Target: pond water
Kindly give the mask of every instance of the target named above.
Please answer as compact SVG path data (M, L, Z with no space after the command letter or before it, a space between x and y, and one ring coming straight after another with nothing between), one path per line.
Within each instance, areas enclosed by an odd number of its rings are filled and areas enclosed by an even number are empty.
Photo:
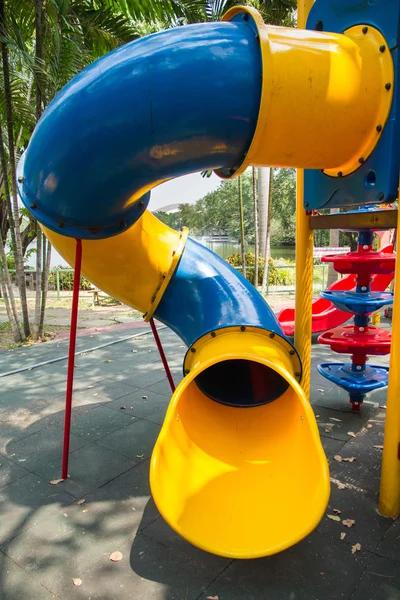
M240 244L238 244L227 242L206 242L200 241L211 250L220 256L225 259L232 254L241 252ZM295 260L295 247L287 246L280 247L271 247L271 254L272 258L277 259L281 258L293 261ZM247 244L246 249L247 252L254 252L254 245Z

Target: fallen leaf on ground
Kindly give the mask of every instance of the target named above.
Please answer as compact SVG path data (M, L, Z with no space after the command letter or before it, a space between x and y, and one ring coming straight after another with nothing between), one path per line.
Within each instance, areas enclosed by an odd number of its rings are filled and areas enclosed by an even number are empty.
M132 353L137 353L137 350L131 350Z
M126 406L122 406L121 405L120 410L126 410Z
M123 556L121 552L117 551L114 552L109 556L110 560L114 562L118 562L122 560Z
M106 360L103 362L109 363L114 362L110 359Z
M144 395L143 394L142 399L148 399L148 396Z
M344 532L343 531L340 535L340 539L343 540L346 536L347 534Z
M97 396L98 394L99 393L94 393L93 396Z
M144 458L144 454L140 454L142 455L136 455L136 458L143 459Z
M324 431L327 433L331 433L332 432L332 428L330 427L326 427Z
M356 434L355 433L350 431L351 432L347 432L348 435L352 437L356 437Z
M367 428L369 429L372 428L372 424L367 424Z
M328 514L327 517L332 520L335 521L336 521L340 522L341 520L339 516L335 515Z
M50 483L52 485L56 485L65 480L61 479L54 479L56 480L51 480Z
M342 461L345 462L349 462L351 463L355 461L356 459L356 457L350 457L348 458L342 458Z
M336 509L333 509L333 512L337 514L341 514L342 511L338 509L334 508Z
M336 455L333 457L335 461L340 462L342 462L342 457L340 455Z
M88 512L88 509L85 509L81 512L86 513Z
M361 546L360 543L356 543L356 544L352 546L352 554L356 554L354 553L358 551L361 550Z
M324 389L318 389L319 392L324 392Z
M95 386L91 385L88 385L87 388L92 388Z
M374 448L381 450L383 450L383 445L374 445Z
M79 500L78 500L77 504L80 505L84 504L86 501L86 499L81 499Z
M349 519L344 519L342 522L343 525L349 528L350 528L355 524L355 520Z
M219 597L217 596L208 596L206 600L219 600Z
M386 409L386 405L379 405L379 408Z
M337 418L331 417L329 417L330 420L338 422L342 422L342 420Z
M73 578L73 584L76 586L81 586L83 582L82 581L80 578Z

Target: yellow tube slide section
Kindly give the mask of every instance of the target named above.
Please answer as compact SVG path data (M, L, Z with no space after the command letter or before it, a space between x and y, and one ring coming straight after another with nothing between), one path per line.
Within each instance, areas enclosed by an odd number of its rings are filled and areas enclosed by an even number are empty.
M391 107L394 77L393 62L386 41L379 31L372 27L354 26L342 34L269 26L265 25L257 10L245 7L232 7L222 19L230 21L238 13L249 12L257 24L261 45L263 69L262 95L256 132L245 160L235 175L242 173L249 166L275 166L323 169L330 176L343 176L355 171L371 153L379 139Z
M296 366L283 344L257 328L248 328L244 331L228 329L214 332L215 337L206 336L195 345L195 353L188 353L185 366L190 372L175 391L151 459L150 481L153 497L162 515L175 531L194 545L218 555L234 558L254 558L273 554L289 547L302 539L316 527L324 512L329 498L329 472L312 409L293 373ZM279 397L268 404L246 408L231 406L210 399L199 387L198 378L227 360L249 360L257 374L264 368ZM252 383L257 386L256 375Z
M171 278L181 255L187 238L188 231L185 227L181 232L175 231L160 221L147 210L141 218L124 232L116 236L99 240L82 240L82 274L97 287L124 303L144 313L146 321L150 319L156 309ZM74 266L76 242L73 238L64 236L43 227L45 234L60 254L72 267Z

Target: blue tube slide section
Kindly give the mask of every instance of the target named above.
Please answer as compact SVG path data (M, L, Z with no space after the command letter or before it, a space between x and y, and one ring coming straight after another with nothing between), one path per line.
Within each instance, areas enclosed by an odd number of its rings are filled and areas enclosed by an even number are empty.
M224 260L208 249L192 239L188 239L179 264L155 312L155 317L167 325L178 334L189 347L205 333L225 327L244 325L258 327L271 331L283 337L282 330L272 310L248 280Z
M208 169L223 169L230 175L241 164L253 138L258 116L261 94L261 53L254 22L238 14L235 21L179 27L146 37L123 46L98 60L73 79L50 104L36 128L19 170L22 200L39 222L59 233L84 239L96 239L117 234L135 222L145 210L149 200L149 190L163 181L179 176Z
M148 203L151 188L171 178L207 169L218 169L231 176L242 162L252 141L257 121L261 96L261 54L254 21L248 15L238 14L232 21L175 28L128 44L97 61L72 80L50 104L38 124L19 167L19 191L26 206L43 225L66 236L94 240L117 235L140 218ZM272 310L251 284L233 268L209 250L189 239L178 264L154 315L174 330L190 346L203 335L215 329L241 325L256 326L285 338Z

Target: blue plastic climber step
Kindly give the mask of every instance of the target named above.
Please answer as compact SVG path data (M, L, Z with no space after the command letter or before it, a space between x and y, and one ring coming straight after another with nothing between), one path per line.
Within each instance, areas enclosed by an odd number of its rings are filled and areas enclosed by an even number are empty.
M353 370L357 367L351 363L342 363L334 362L332 363L322 363L317 366L318 372L333 383L341 387L351 394L355 393L361 395L386 386L388 382L389 368L375 365L363 365L360 370Z
M362 316L372 313L379 310L384 306L393 304L393 293L389 292L363 292L359 293L355 291L331 291L327 290L320 293L324 299L329 300L334 306L340 310Z

